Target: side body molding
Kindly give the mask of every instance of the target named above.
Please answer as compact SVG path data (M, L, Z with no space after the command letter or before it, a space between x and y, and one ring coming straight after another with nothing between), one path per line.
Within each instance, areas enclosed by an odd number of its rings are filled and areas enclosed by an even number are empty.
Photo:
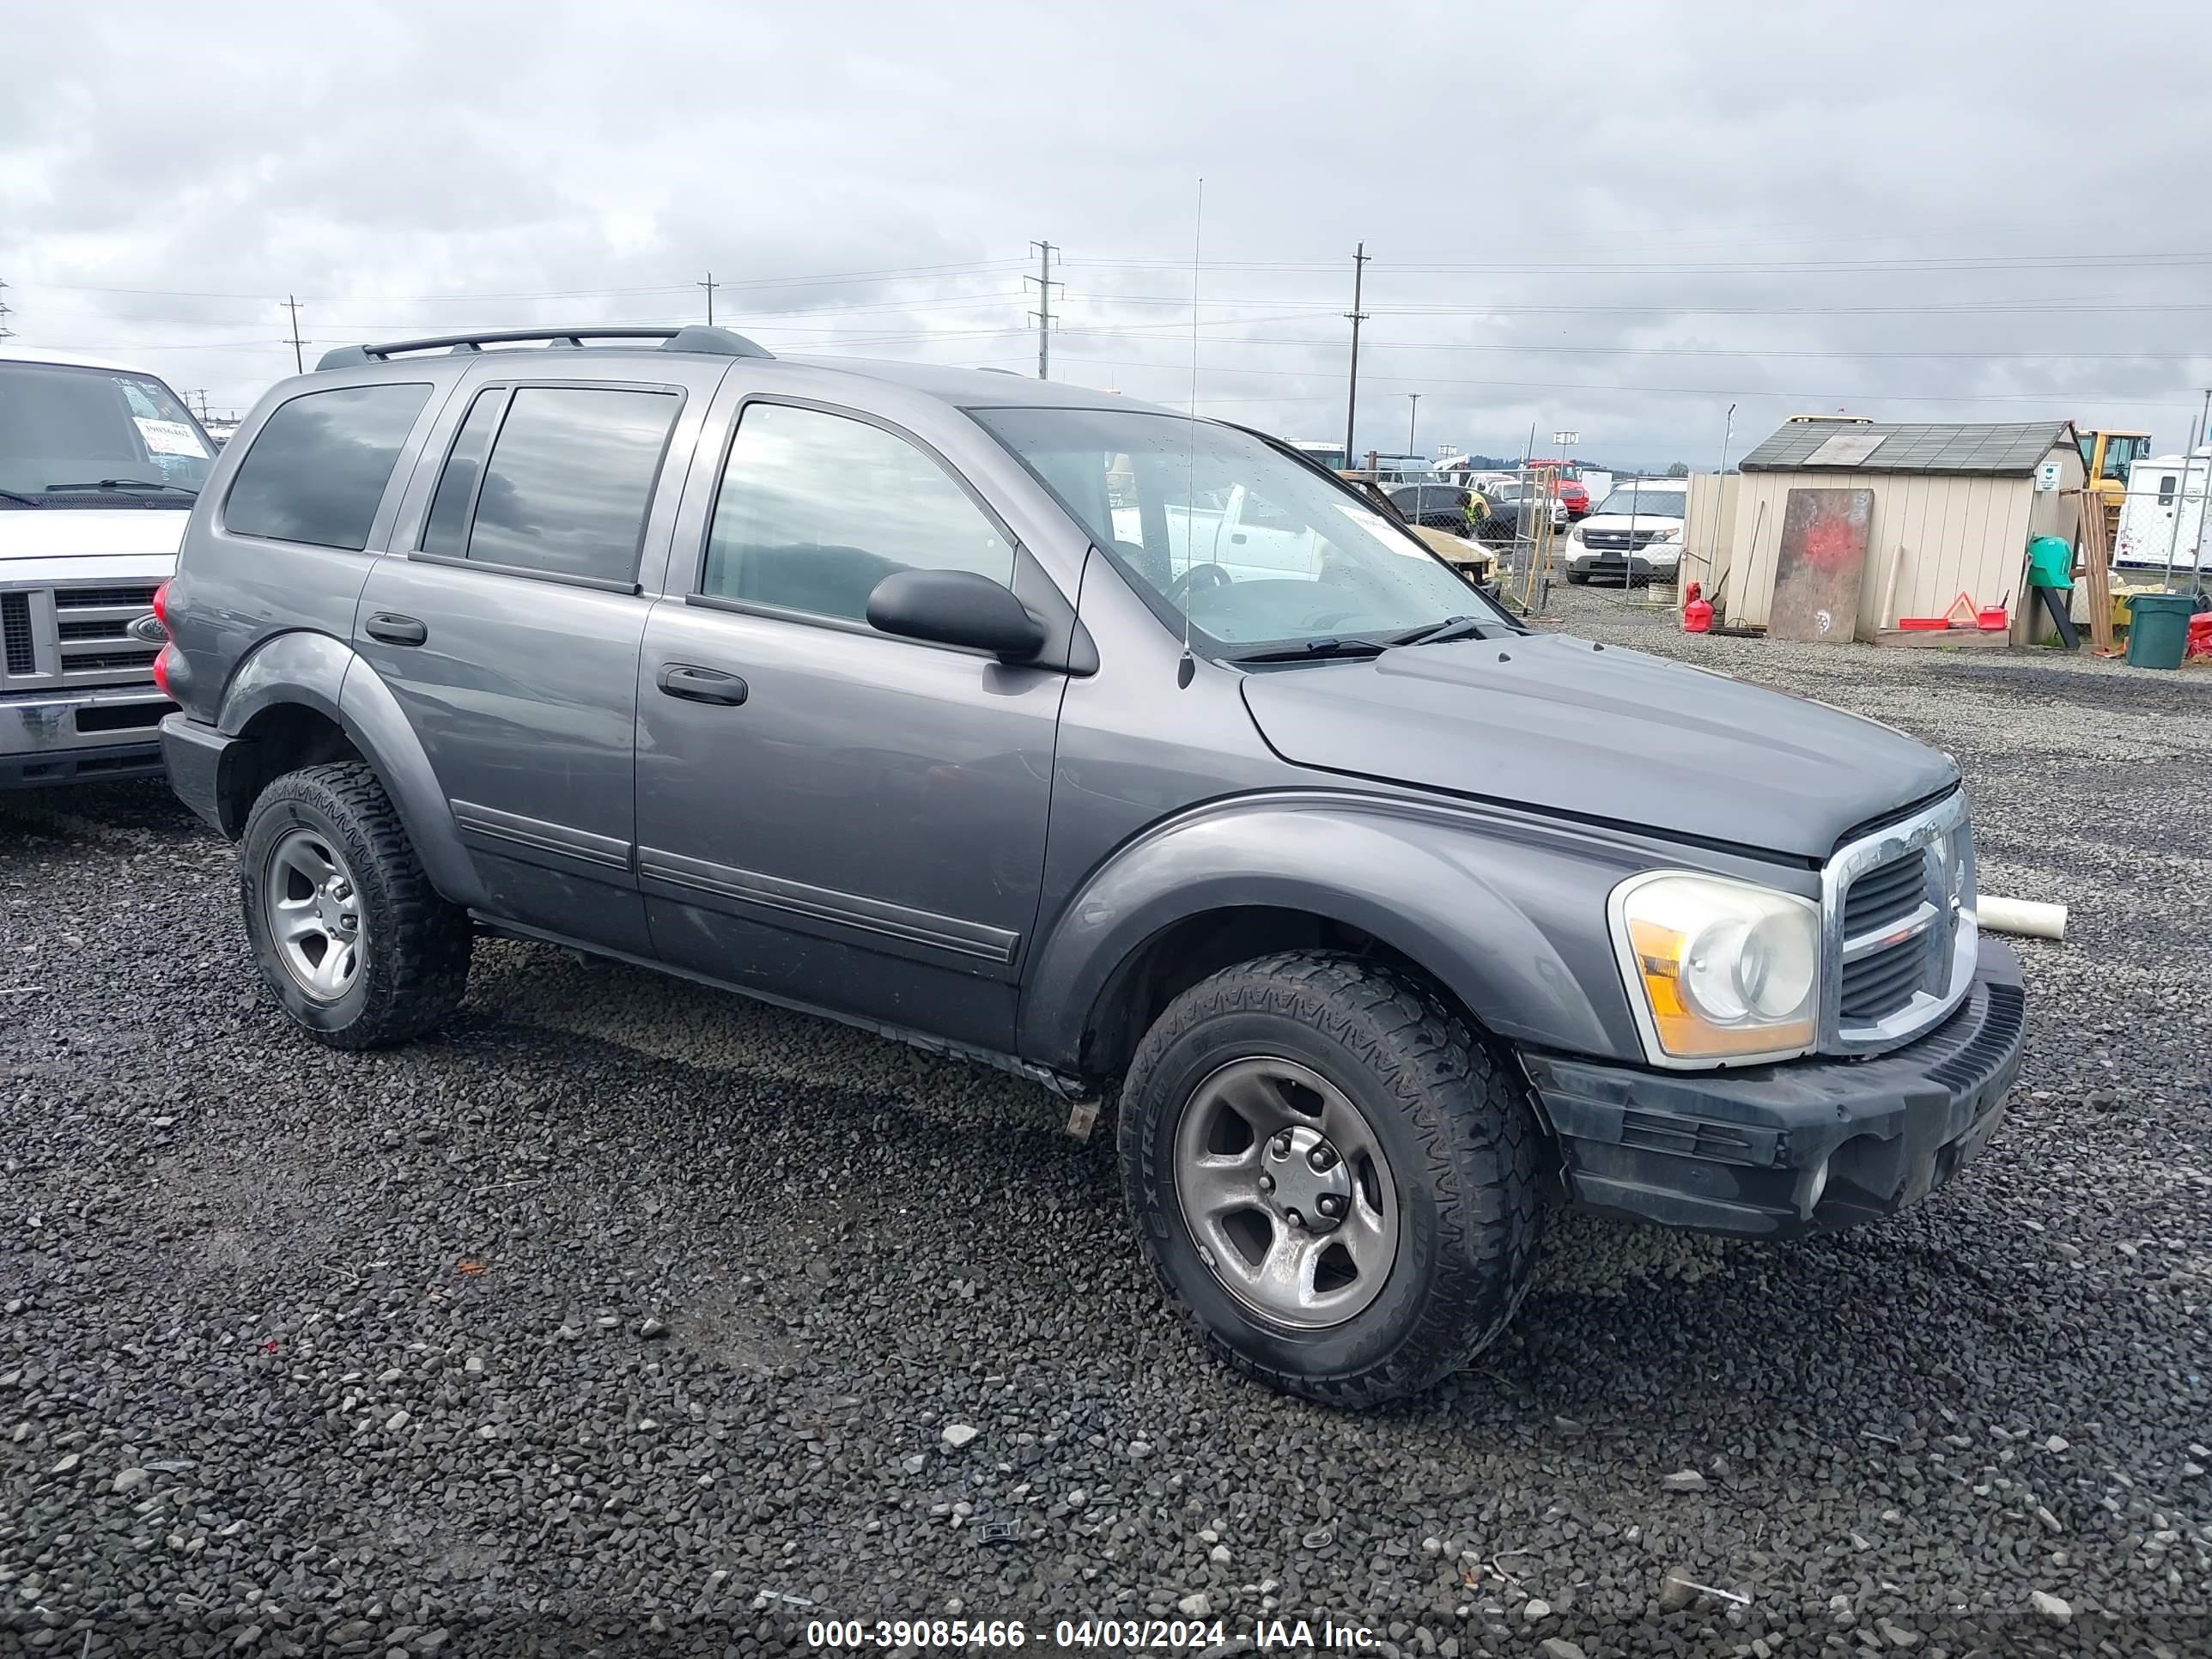
M279 634L255 648L241 663L226 690L217 725L225 734L238 735L262 712L284 704L309 708L337 723L377 772L433 884L444 897L464 905L481 905L486 898L459 836L451 807L418 738L389 689L344 641L319 632L301 630Z
M1418 963L1449 987L1493 1033L1512 1041L1596 1056L1634 1057L1638 1052L1633 1020L1607 933L1604 897L1618 878L1650 864L1650 853L1627 839L1503 813L1335 791L1296 790L1239 797L1188 809L1125 843L1095 869L1067 904L1037 950L1023 994L1018 1040L1023 1058L1070 1071L1085 1068L1085 1036L1116 969L1164 930L1192 916L1243 906L1298 910L1361 929Z

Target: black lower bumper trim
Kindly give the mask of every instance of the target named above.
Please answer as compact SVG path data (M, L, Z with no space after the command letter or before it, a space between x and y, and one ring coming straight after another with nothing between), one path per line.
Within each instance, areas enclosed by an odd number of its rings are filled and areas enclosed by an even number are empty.
M1984 939L1968 998L1943 1025L1899 1051L1866 1060L1803 1060L1721 1073L1662 1073L1555 1056L1529 1055L1526 1063L1560 1149L1565 1180L1576 1206L1700 1231L1765 1238L1833 1230L1892 1213L1946 1182L1978 1152L2002 1117L2004 1097L2021 1069L2026 1006L2017 960L2007 945Z
M161 724L161 747L173 790L183 803L210 825L234 839L243 828L234 797L235 756L249 745L249 740L230 737L179 712L167 716Z
M162 747L155 743L130 743L0 756L0 789L34 788L62 784L115 781L160 776L163 770Z

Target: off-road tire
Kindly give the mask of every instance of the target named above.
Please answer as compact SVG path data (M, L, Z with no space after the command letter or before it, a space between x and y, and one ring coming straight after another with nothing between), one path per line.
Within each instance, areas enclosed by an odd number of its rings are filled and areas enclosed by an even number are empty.
M1361 1407L1420 1392L1463 1366L1510 1323L1525 1292L1536 1255L1541 1218L1537 1128L1523 1083L1512 1062L1415 975L1349 954L1287 951L1223 969L1176 997L1142 1039L1127 1074L1120 1103L1117 1144L1126 1192L1143 1253L1170 1295L1219 1354L1239 1370L1281 1391L1335 1406ZM1232 1060L1264 1055L1288 1059L1317 1072L1352 1099L1387 1151L1400 1213L1397 1256L1377 1299L1344 1323L1316 1331L1267 1324L1228 1291L1202 1258L1176 1197L1174 1162L1178 1119L1200 1082Z
M386 791L367 764L341 762L318 765L285 775L267 786L253 805L240 847L240 899L246 930L265 982L285 1012L319 1041L335 1048L357 1050L401 1044L438 1025L453 1012L465 992L471 940L467 913L434 891ZM319 1001L302 992L282 963L264 919L261 884L270 851L284 835L296 828L308 828L330 839L350 867L360 896L364 962L357 981L334 1001Z

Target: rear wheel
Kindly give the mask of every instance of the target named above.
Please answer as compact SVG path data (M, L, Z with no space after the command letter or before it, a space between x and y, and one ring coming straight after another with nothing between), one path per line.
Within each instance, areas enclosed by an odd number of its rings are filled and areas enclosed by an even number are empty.
M1504 1328L1521 1300L1534 1258L1540 1217L1534 1122L1516 1075L1425 983L1391 968L1346 955L1291 952L1226 969L1176 998L1141 1042L1125 1083L1118 1135L1125 1185L1145 1254L1168 1291L1223 1356L1248 1374L1285 1391L1340 1405L1368 1405L1421 1390L1462 1365Z
M279 778L261 793L250 815L240 849L241 906L249 938L268 987L292 1018L327 1045L364 1049L406 1041L440 1023L459 1004L465 988L471 937L466 913L434 891L389 799L371 769L358 762L311 767Z

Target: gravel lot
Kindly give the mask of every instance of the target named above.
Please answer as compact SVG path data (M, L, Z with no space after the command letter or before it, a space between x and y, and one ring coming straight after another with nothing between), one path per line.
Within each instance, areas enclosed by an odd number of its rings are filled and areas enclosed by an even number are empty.
M1512 1334L1473 1371L1418 1405L1358 1419L1257 1393L1204 1359L1144 1274L1121 1218L1107 1137L1074 1146L1027 1085L672 981L514 945L482 947L465 1013L443 1038L399 1053L348 1058L295 1037L258 992L236 917L229 851L151 787L0 801L0 1651L269 1654L752 1653L803 1649L807 1617L1172 1615L1203 1603L1239 1651L1263 1614L1361 1624L1390 1652L1463 1654L2202 1652L2212 1645L2212 1455L2205 1310L2212 1291L2212 672L2159 676L2085 661L1686 640L1665 617L1579 591L1559 597L1571 627L1793 688L1893 722L1958 754L1974 788L1985 889L2073 906L2069 942L2023 946L2033 1001L2027 1073L1989 1154L1916 1212L1849 1237L1758 1249L1555 1218L1542 1276Z

